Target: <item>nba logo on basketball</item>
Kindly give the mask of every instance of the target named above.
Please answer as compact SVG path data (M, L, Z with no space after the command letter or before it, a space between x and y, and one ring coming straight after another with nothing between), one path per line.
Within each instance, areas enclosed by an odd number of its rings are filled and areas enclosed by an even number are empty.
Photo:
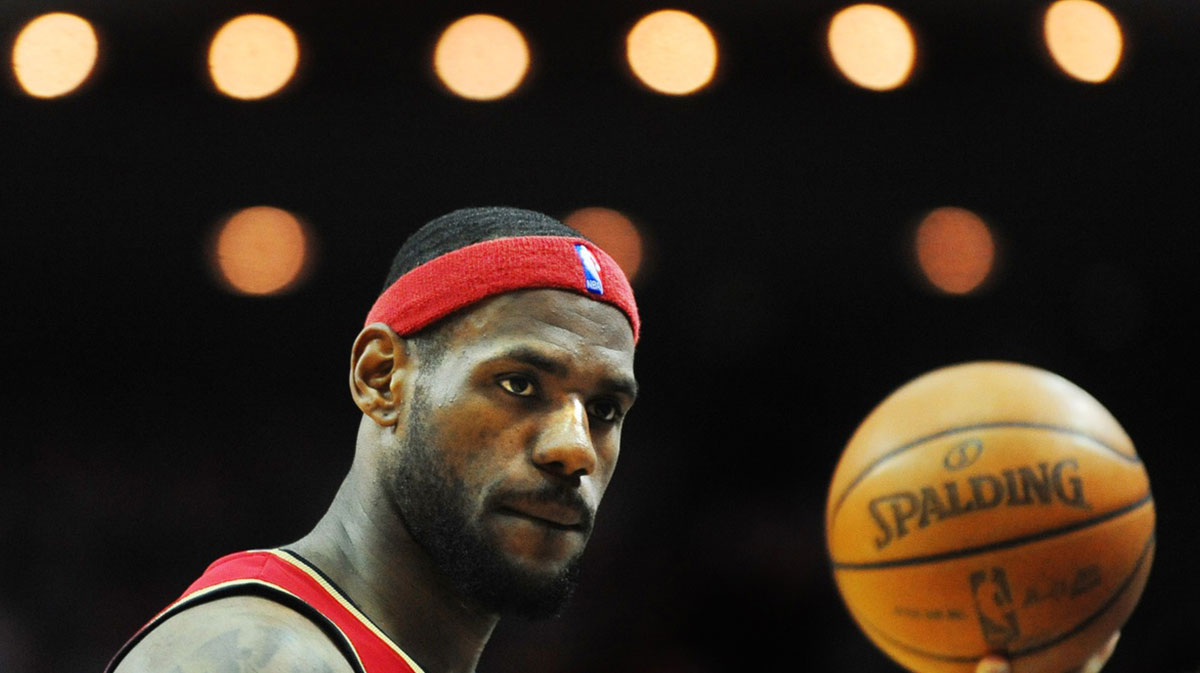
M584 275L585 286L589 292L596 294L603 294L604 292L600 274L600 266L594 255L582 244L576 244L575 249L581 262Z

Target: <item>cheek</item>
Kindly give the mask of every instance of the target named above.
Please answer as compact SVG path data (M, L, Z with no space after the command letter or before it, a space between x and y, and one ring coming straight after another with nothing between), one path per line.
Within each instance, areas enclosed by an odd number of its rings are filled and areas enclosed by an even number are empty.
M506 414L489 404L461 402L435 411L430 418L435 427L439 428L437 449L443 453L447 466L470 486L482 486L498 479L502 472L504 464L523 453L522 429Z
M591 481L596 504L598 505L610 484L616 468L619 449L614 447L610 450L602 452L598 457L598 467L597 472L593 473Z
M597 475L605 485L610 481L612 476L615 471L618 461L620 450L619 436L609 440L610 441L600 443L598 447L598 470Z

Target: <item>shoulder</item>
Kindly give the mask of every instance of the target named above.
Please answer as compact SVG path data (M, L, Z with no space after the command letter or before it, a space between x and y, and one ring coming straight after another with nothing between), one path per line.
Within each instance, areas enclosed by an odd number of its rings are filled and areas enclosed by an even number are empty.
M250 596L227 597L190 608L166 620L154 629L126 655L114 673L185 673L213 671L247 673L350 673L353 669L330 639L309 619L287 607L266 599Z

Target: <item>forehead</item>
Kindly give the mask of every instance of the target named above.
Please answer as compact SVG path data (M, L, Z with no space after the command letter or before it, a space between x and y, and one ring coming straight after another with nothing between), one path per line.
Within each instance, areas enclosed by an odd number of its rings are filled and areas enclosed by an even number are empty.
M615 307L571 292L551 289L534 289L507 293L491 297L475 305L462 315L449 336L450 350L481 357L518 345L528 345L562 351L578 358L598 359L615 368L632 371L634 348L632 329L624 313Z

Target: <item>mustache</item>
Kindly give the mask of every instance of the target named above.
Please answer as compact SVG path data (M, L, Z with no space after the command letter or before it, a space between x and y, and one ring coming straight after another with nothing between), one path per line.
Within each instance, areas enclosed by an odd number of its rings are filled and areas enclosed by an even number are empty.
M577 489L548 482L531 489L511 489L495 492L489 497L490 505L552 504L572 509L580 514L580 523L586 533L592 530L595 513Z

